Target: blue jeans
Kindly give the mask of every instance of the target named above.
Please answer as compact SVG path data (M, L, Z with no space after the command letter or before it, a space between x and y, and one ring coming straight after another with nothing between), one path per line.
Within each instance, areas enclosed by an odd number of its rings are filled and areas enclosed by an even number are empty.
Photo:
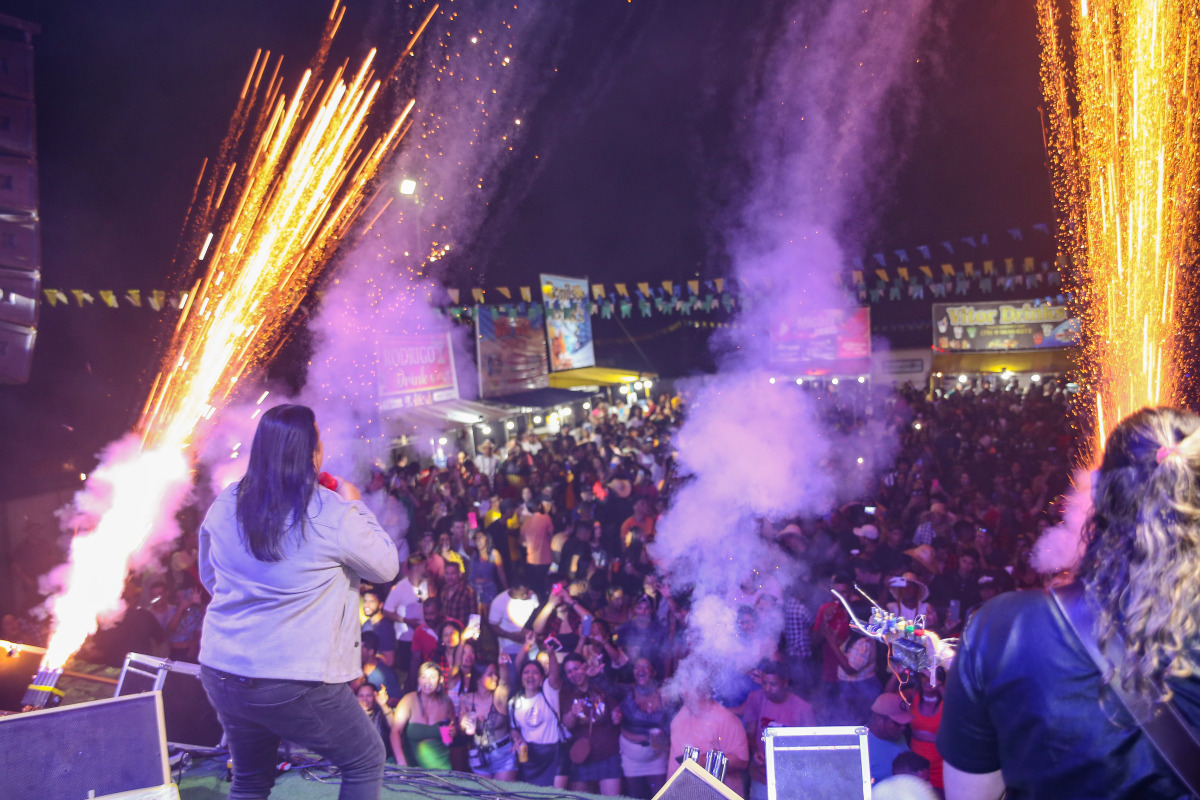
M377 728L358 703L348 684L338 684L241 677L203 666L200 678L223 726L233 762L233 776L228 800L266 800L276 778L277 752L282 738L318 753L338 767L341 773L339 800L378 800L381 792L385 749Z

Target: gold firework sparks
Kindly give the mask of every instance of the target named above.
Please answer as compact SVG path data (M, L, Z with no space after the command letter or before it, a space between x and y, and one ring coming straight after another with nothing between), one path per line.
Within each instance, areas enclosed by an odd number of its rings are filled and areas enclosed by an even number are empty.
M1079 410L1095 427L1085 433L1087 461L1102 451L1107 432L1128 414L1142 407L1182 401L1182 372L1177 337L1194 300L1195 288L1186 272L1195 258L1200 149L1197 142L1196 115L1200 108L1200 78L1196 54L1200 43L1200 4L1195 0L1078 0L1073 5L1070 39L1062 35L1054 0L1038 0L1043 88L1049 111L1049 146L1061 241L1082 326Z
M370 200L374 176L401 139L413 101L376 137L368 141L373 109L382 90L439 8L435 4L383 78L376 78L374 49L353 72L345 63L323 78L326 56L345 11L336 0L330 14L315 58L289 97L284 91L279 61L260 51L254 59L205 192L203 170L193 199L192 228L206 232L197 243L194 264L204 271L187 295L162 364L136 426L141 440L113 445L77 500L77 510L88 520L72 539L70 558L58 577L66 588L50 600L54 629L42 664L45 670L58 670L95 628L98 614L117 609L129 561L170 518L191 483L186 452L200 423L223 405L237 385L258 371L282 338L295 310Z

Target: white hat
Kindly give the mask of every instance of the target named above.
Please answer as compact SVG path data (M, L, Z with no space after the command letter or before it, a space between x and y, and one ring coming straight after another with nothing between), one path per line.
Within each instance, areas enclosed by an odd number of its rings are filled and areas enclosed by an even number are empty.
M853 529L853 533L858 537L871 540L879 540L879 532L875 525L868 524Z

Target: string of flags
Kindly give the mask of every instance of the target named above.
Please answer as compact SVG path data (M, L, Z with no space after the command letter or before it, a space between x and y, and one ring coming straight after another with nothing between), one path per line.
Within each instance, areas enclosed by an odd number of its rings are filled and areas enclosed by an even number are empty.
M1063 285L1064 258L1010 257L978 259L969 257L972 250L991 245L987 234L944 241L935 246L924 245L852 259L852 264L837 276L842 289L865 305L905 301L933 301L997 292L1048 292ZM732 279L590 283L589 312L602 319L628 319L634 316L729 314L742 305L742 295L750 288ZM473 321L482 308L494 318L525 316L533 306L553 312L572 303L549 298L543 302L538 286L498 287L468 289L446 288L449 303L440 310L456 321ZM186 291L128 289L124 291L43 288L42 293L50 308L91 306L118 308L180 309L186 299ZM1026 230L1013 227L1006 232L1011 242L1026 243ZM1040 223L1030 229L1049 238L1050 227Z

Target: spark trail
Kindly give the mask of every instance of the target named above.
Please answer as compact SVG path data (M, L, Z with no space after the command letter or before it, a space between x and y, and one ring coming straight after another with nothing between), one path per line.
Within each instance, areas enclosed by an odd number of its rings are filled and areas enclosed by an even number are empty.
M69 561L50 577L64 589L49 601L54 627L42 669L58 670L97 626L97 616L117 610L127 568L152 539L174 530L173 515L190 487L189 449L200 433L200 425L228 400L238 384L255 375L282 340L294 312L374 195L374 177L402 138L413 100L389 124L372 114L381 93L439 8L434 4L404 50L379 78L373 49L353 72L343 63L326 76L325 61L345 11L336 0L326 22L316 55L290 95L284 93L280 59L259 51L244 82L226 137L210 172L199 177L188 228L195 233L193 271L202 274L187 295L163 361L136 426L136 435L112 446L76 501L75 530ZM377 137L368 139L372 125L387 125Z
M1083 456L1085 464L1102 451L1106 435L1123 417L1145 406L1183 402L1183 357L1178 342L1184 324L1193 311L1197 288L1188 273L1195 261L1200 168L1196 121L1200 106L1200 70L1196 61L1200 40L1200 4L1195 0L1079 0L1072 5L1070 42L1064 38L1054 0L1038 0L1043 89L1049 112L1049 145L1062 248L1068 260L1076 309L1082 321L1082 357L1077 372L1081 418L1093 421Z

